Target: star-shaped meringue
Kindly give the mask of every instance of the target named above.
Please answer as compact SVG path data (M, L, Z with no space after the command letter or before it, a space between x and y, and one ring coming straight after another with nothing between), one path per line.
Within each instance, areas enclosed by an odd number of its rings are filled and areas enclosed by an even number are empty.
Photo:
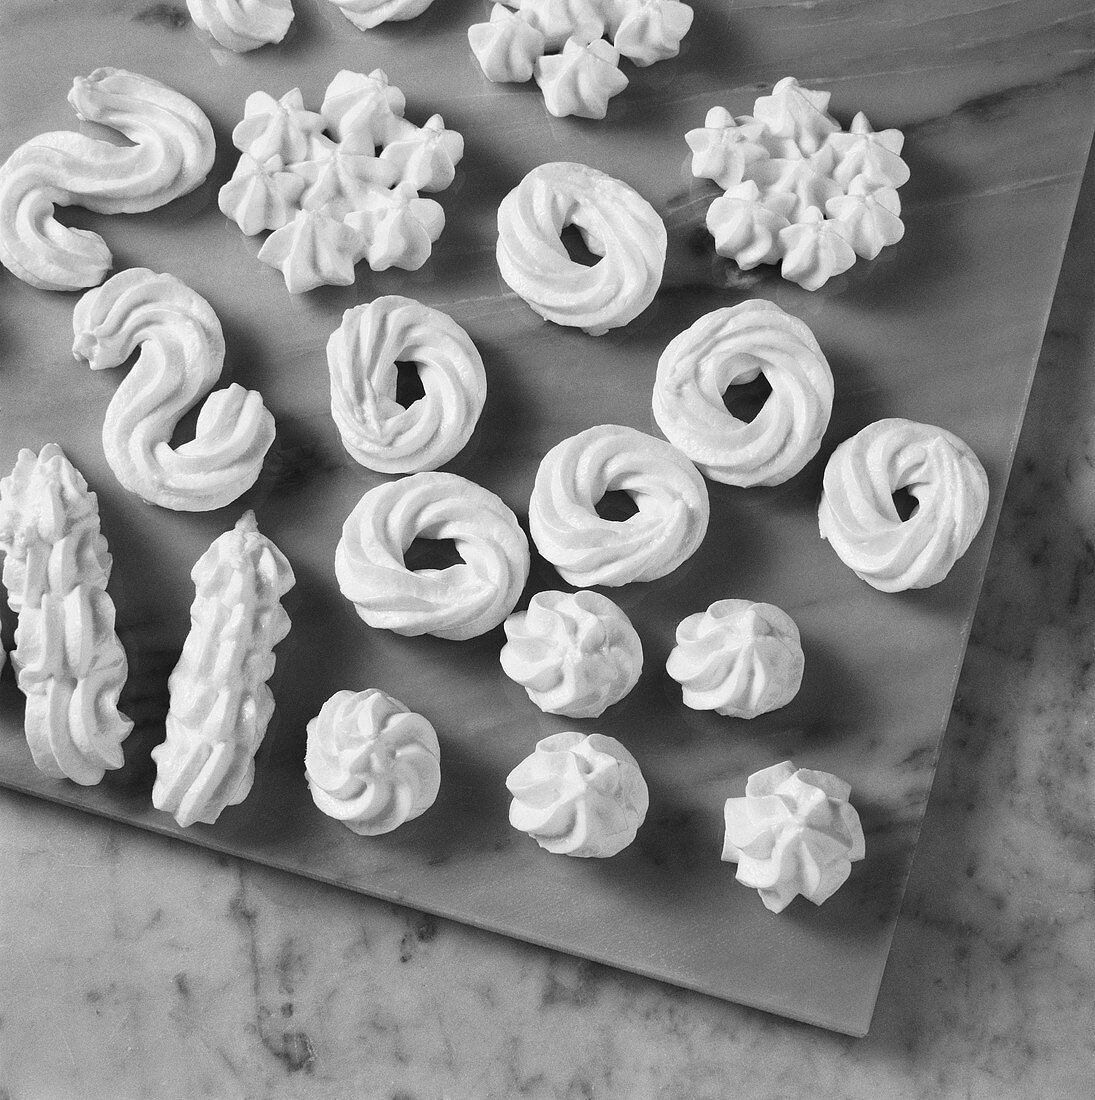
M490 22L474 24L468 28L469 44L487 79L493 82L526 82L532 78L536 61L546 51L546 41L543 32L531 23L523 13L512 11L499 2L492 7Z
M789 226L789 214L794 203L793 196L774 193L763 199L755 181L748 180L727 189L724 195L714 200L707 212L706 224L714 239L716 251L720 256L733 259L742 270L748 270L765 263L773 263L781 256L780 232Z
M295 215L304 184L294 173L285 170L280 156L275 156L261 164L247 154L242 154L230 180L221 188L218 197L218 205L221 211L238 225L245 235L250 236L267 229L274 230L281 228Z
M788 195L794 200L788 218L793 222L801 220L810 207L823 208L829 199L840 194L842 189L830 178L816 171L811 161L804 159L770 159L750 165L748 176L755 181L764 197L776 194Z
M321 108L321 113L329 131L351 152L372 155L377 147L388 140L395 120L402 119L405 109L405 97L400 89L390 84L386 73L378 68L367 75L346 70L340 71L328 85Z
M464 154L464 141L462 135L454 130L446 129L441 114L435 114L421 127L413 127L411 131L386 145L381 154L381 159L395 166L401 180L420 191L435 192L445 189L453 182L456 166Z
M766 125L771 132L779 137L793 139L805 156L814 153L828 136L841 128L827 111L831 93L810 90L801 86L795 77L785 77L778 82L770 95L756 98L753 114L756 120Z
M293 165L293 173L299 178L304 189L299 203L303 209L323 209L334 218L342 219L350 212L366 207L375 191L389 188L397 182L399 173L396 167L372 156L345 152L341 145L336 145L327 156Z
M631 0L618 23L612 38L613 44L621 54L642 67L676 56L679 52L681 41L692 25L694 14L692 8L678 0Z
M784 255L781 270L782 276L810 291L816 291L831 278L849 269L855 262L855 252L844 234L840 224L830 219L825 219L821 210L810 206L801 220L780 231L779 238Z
M860 111L854 118L849 131L831 134L826 141L826 146L833 150L835 162L832 174L837 183L847 190L854 177L863 176L876 187L898 188L908 181L910 174L907 164L900 156L904 141L904 134L898 128L875 132L864 114Z
M354 267L362 243L360 235L342 221L321 210L300 211L291 222L271 234L258 253L258 260L281 270L289 293L299 293L310 290L322 284L351 285L354 281Z
M345 221L360 237L364 257L374 272L393 267L417 271L431 255L432 244L440 236L445 220L443 208L436 201L419 197L414 188L401 183L391 191L378 191L365 209L350 214Z
M600 119L606 117L609 99L627 87L628 79L618 68L619 53L610 43L600 38L588 42L572 37L567 40L561 54L544 56L536 62L535 77L543 92L545 105L549 113L557 117L573 116Z
M603 35L605 27L601 0L521 0L519 14L543 34L545 41L545 51L558 51L570 37L578 37L587 41L598 39Z
M233 129L232 140L237 149L261 163L279 155L286 164L308 157L311 137L322 132L325 121L320 115L304 108L302 93L295 87L277 100L261 90L246 97L244 118Z
M884 247L899 242L904 234L904 226L900 216L900 199L895 188L877 187L865 176L857 176L851 182L847 194L830 199L826 204L826 213L836 221L858 255L869 260L874 259Z
M717 106L708 111L703 128L692 129L686 135L686 141L693 154L691 165L693 174L696 178L712 180L725 190L741 182L747 170L756 162L767 159L769 154L761 140L765 127L751 119L735 119L725 108Z

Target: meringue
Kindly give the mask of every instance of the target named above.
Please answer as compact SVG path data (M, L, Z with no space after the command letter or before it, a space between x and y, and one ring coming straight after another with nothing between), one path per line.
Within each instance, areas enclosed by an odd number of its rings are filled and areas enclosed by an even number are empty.
M538 742L533 752L511 771L505 783L513 797L508 815L512 827L530 835L546 851L567 856L602 858L613 856L630 845L647 814L649 802L648 788L634 756L617 739L599 734L585 736L574 731L557 733Z
M853 180L862 175L875 188L900 188L910 179L910 170L900 155L904 144L904 135L899 129L890 129L876 133L864 114L860 112L854 116L848 132L836 132L829 135L825 143L834 155L833 179L848 191Z
M347 215L345 225L359 235L361 241L360 252L374 272L396 267L407 270L418 270L429 258L433 244L439 237L445 225L444 209L434 200L420 197L415 189L405 184L400 184L389 191L377 191L364 208Z
M794 196L770 192L762 198L756 181L748 180L730 187L710 204L706 216L706 225L714 240L717 254L734 260L742 271L749 270L761 264L775 262L780 258L782 247L779 234L791 224L789 218L795 203Z
M81 298L73 314L73 357L86 360L93 371L121 366L138 347L141 353L108 406L102 433L105 457L122 486L151 503L179 511L206 511L224 506L254 485L275 435L274 421L258 393L235 384L210 393L223 368L224 342L220 322L208 302L175 277L136 267L119 273ZM180 418L204 398L193 439L174 448L170 443Z
M569 38L578 37L588 40L599 39L604 32L606 0L519 0L514 5L522 17L526 19L543 34L547 51L555 52L562 48Z
M240 151L261 164L275 156L280 157L284 165L308 159L313 150L315 140L321 136L325 125L323 116L304 107L302 93L295 87L278 99L262 91L251 93L245 101L244 117L232 130L232 143Z
M427 633L444 639L463 640L480 635L500 624L514 607L527 580L530 562L528 542L512 511L493 493L455 474L426 471L367 491L345 522L335 558L335 571L342 592L355 606L358 614L368 625L411 637ZM405 565L404 554L416 538L454 541L463 562L446 568L412 571Z
M611 40L619 52L637 65L643 67L677 56L681 42L691 27L694 16L693 8L676 0L632 0L628 3L614 5L621 13Z
M846 238L857 255L868 260L875 258L883 248L901 240L904 234L904 227L900 217L900 199L896 190L889 187L874 188L864 174L856 177L850 183L847 194L830 199L826 204L826 212L838 225L842 236Z
M276 545L259 531L255 517L249 510L229 532L217 537L191 570L197 594L191 608L191 626L179 660L168 681L170 705L166 721L166 740L151 751L157 772L152 794L153 806L168 813L184 828L198 822L213 823L227 806L240 804L251 790L254 778L254 760L274 710L274 699L266 683L275 669L274 647L289 633L290 621L280 601L296 582L290 565Z
M535 64L536 81L543 93L545 105L549 113L557 117L573 116L596 119L606 117L609 100L627 86L628 78L618 69L619 51L601 37L588 42L572 37L567 39L561 54L541 57Z
M799 894L820 906L849 878L851 863L865 858L865 839L858 814L849 801L851 786L830 773L796 768L792 762L786 761L750 775L744 797L730 798L725 802L725 838L721 859L738 865L736 880L757 889L766 908L778 914Z
M856 255L839 222L825 218L821 210L811 206L805 213L803 220L780 231L779 237L783 256L781 271L783 277L810 291L819 289L828 279L849 269L855 263Z
M713 480L742 487L781 484L800 471L817 452L830 419L835 387L829 365L809 327L774 304L763 300L751 300L704 315L669 343L659 360L653 395L653 417L666 438ZM722 396L729 386L751 381L763 372L772 390L758 414L749 423L736 418L727 409Z
M626 184L586 165L555 161L535 168L503 199L498 211L497 261L502 278L540 316L561 325L580 328L594 336L629 323L650 304L660 285L665 261L667 237L664 223L650 204ZM571 224L579 228L590 251L602 258L590 268L571 260L559 236Z
M231 178L220 190L218 197L218 208L239 226L245 235L252 236L265 230L278 230L291 221L307 183L299 174L284 170L284 161L277 154L260 163L247 154L243 154L238 162Z
M35 766L47 776L91 786L124 763L121 744L132 730L133 722L118 710L118 698L127 676L127 658L115 631L115 607L106 590L113 562L101 531L96 496L56 444L47 444L38 455L27 449L21 450L12 474L0 481L0 548L6 556L2 573L10 607L19 615L12 661L20 688L26 695L25 733Z
M382 835L421 815L435 802L440 786L440 747L434 727L421 715L409 710L404 704L376 688L360 692L339 691L325 702L319 714L308 723L305 768L311 794L316 807L360 836Z
M710 109L705 118L704 127L691 130L686 135L686 141L693 154L691 164L693 176L699 179L710 179L727 191L744 180L746 171L756 162L768 159L769 153L764 141L765 126L749 118L735 119L724 107L717 106Z
M187 7L192 20L199 29L207 32L222 46L238 53L248 52L267 44L280 42L287 32L294 15L291 0L187 0Z
M351 286L355 280L355 265L364 243L362 235L343 220L328 214L321 208L298 211L292 220L269 236L258 251L258 259L281 271L289 293L302 293L322 285Z
M492 82L522 83L532 79L537 61L546 51L546 41L543 32L531 22L526 14L510 10L501 3L496 3L491 10L490 22L471 25L468 31L469 44L485 76Z
M555 591L538 593L532 597L527 611L512 615L503 623L507 641L499 656L504 673L525 689L531 701L543 712L577 718L597 717L628 694L640 678L643 662L641 640L625 613L614 602L599 593L584 590L571 594Z
M134 144L122 146L74 132L63 131L41 134L18 147L0 168L0 262L16 276L34 287L50 290L71 290L94 286L102 281L113 263L109 247L97 233L64 226L54 218L54 206L78 205L103 214L144 212L156 208L195 189L207 177L214 160L215 138L207 117L193 102L156 80L120 69L98 68L86 78L76 78L68 98L79 119L117 130Z
M410 20L425 12L434 0L329 0L340 9L345 17L360 30L368 30L385 22Z
M436 469L455 456L470 439L484 406L487 382L482 359L467 333L450 317L407 297L387 296L346 311L341 324L326 344L331 386L331 410L345 448L359 464L382 473L409 473ZM397 365L401 360L416 363L424 396L405 409L396 401Z
M712 603L705 612L689 615L676 628L676 644L665 665L670 676L681 684L684 704L694 710L710 710L726 716L751 719L787 705L799 691L805 665L798 627L788 614L772 604L730 598Z
M381 160L389 162L396 168L401 182L420 191L433 192L444 190L454 181L456 167L464 154L464 139L458 132L446 128L441 114L433 114L421 128L409 123L390 139L381 154Z
M705 482L690 461L671 445L626 426L602 424L557 443L540 462L529 506L530 529L537 548L568 583L581 587L597 585L619 586L633 581L652 581L673 571L696 551L705 536L709 518L709 502ZM639 512L622 521L604 520L595 510L596 503L609 491L623 491L632 496Z
M821 538L828 540L842 561L871 586L886 593L928 587L942 581L968 548L985 518L989 493L986 472L968 445L947 430L898 418L875 421L835 449L826 466L819 515ZM894 504L893 494L904 487L918 502L914 512L903 522Z
M817 151L829 135L840 131L839 123L827 112L831 93L810 90L802 87L794 77L786 77L777 82L770 95L756 98L752 117L762 124L774 135L792 140L805 157Z

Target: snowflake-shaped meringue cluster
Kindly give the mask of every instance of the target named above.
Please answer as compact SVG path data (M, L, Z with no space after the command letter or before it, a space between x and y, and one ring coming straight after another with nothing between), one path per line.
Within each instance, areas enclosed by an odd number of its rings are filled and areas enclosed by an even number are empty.
M380 68L367 75L343 70L329 84L319 113L306 109L298 88L277 99L264 92L254 92L246 101L244 119L233 129L233 142L242 154L231 179L220 189L219 207L248 236L271 230L257 258L281 271L291 294L306 291L322 284L352 285L355 265L363 258L375 272L392 267L415 271L426 262L446 220L440 204L419 194L440 191L451 185L465 146L461 134L445 127L443 117L436 113L420 128L404 118L405 97Z
M858 113L846 133L828 111L830 93L803 88L793 76L778 81L770 95L757 98L752 115L736 117L720 106L707 113L704 126L685 135L692 154L692 172L697 178L713 180L724 192L709 208L706 221L719 255L732 259L744 270L781 261L782 276L812 291L852 266L857 258L874 259L885 246L899 242L904 232L897 189L907 182L910 171L900 155L904 141L901 130L874 131L863 113Z
M468 32L469 43L486 77L493 82L522 83L534 77L542 90L547 110L556 117L574 116L601 119L606 116L609 100L627 86L628 78L619 68L621 56L642 67L676 56L693 20L692 8L676 0L497 0L488 22L471 25Z

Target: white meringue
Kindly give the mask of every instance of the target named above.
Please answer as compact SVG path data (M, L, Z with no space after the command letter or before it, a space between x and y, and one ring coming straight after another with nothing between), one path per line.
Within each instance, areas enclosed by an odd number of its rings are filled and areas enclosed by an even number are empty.
M555 117L576 116L601 120L606 116L609 100L627 86L629 80L618 68L619 52L601 37L588 41L572 37L565 42L562 53L544 55L535 62L535 78L543 93L546 110Z
M381 160L389 162L397 169L399 180L419 191L434 192L446 189L454 180L456 166L463 157L464 139L458 132L446 128L441 114L435 114L420 128L408 123L404 131L390 140L381 153Z
M385 22L410 20L420 15L428 9L433 0L329 0L340 9L345 17L360 30L369 30Z
M237 53L247 52L268 44L280 42L285 37L294 15L291 0L187 0L187 7L194 25L211 35L220 45Z
M242 154L231 178L219 191L218 206L224 214L238 225L245 235L250 236L266 230L277 230L292 220L306 183L297 173L285 171L282 157L275 156L260 164L247 154Z
M653 416L667 439L692 460L706 476L726 484L742 486L778 485L796 474L817 452L830 418L834 395L833 377L827 361L808 326L769 301L751 300L706 314L671 341L660 357L653 394ZM722 396L729 386L752 381L762 372L773 390L758 414L749 423L735 418L727 409Z
M277 155L286 166L310 158L314 138L322 134L325 125L323 116L304 107L302 94L298 88L293 88L278 99L262 91L253 92L246 98L244 118L233 128L232 141L235 147L259 163L263 163Z
M206 178L213 164L216 142L208 119L193 102L156 80L120 69L101 68L74 82L68 98L79 119L118 131L134 144L123 146L70 131L41 134L18 147L0 168L0 262L19 278L33 286L50 290L71 290L98 285L112 265L111 252L99 234L62 225L54 216L54 206L76 205L104 214L142 212L157 208L193 190Z
M854 264L856 255L840 223L825 218L821 210L811 206L800 221L780 231L779 237L783 254L781 273L783 277L810 291L817 290L831 278L844 272Z
M762 201L791 198L791 204L786 216L792 224L808 220L810 207L824 212L826 202L842 193L840 186L817 169L817 162L805 159L770 158L766 161L754 163L749 170L749 176L759 188Z
M850 183L847 194L832 198L826 204L826 213L838 223L842 234L849 242L858 256L869 260L875 258L883 248L901 240L904 234L904 226L900 216L900 200L896 190L889 187L874 187L865 176L857 176Z
M947 430L898 418L876 421L836 448L826 466L819 515L820 530L844 563L874 588L888 593L928 587L942 581L968 548L986 516L989 489L986 472L968 445ZM903 522L894 506L893 493L904 488L918 501L915 511Z
M379 68L366 75L348 70L340 70L327 86L321 109L327 128L347 151L372 154L375 148L386 142L402 120L406 105L405 96L400 89L390 84L386 73Z
M470 439L483 408L487 384L482 359L467 333L449 316L406 297L388 295L346 311L341 324L328 340L327 355L331 384L331 411L346 450L362 465L382 473L409 473L436 469L456 455ZM424 394L407 409L396 401L398 361L416 363Z
M829 135L841 130L839 124L827 111L831 93L810 90L801 86L795 77L786 77L778 81L769 95L760 97L755 101L753 117L776 136L792 139L805 156L817 151Z
M302 293L321 285L349 286L355 282L355 265L363 247L363 237L347 222L320 209L299 210L292 220L269 236L257 254L257 259L282 272L289 293Z
M224 342L220 323L210 304L175 277L135 267L121 272L80 298L73 315L73 357L86 360L93 371L121 366L138 347L141 352L108 406L102 433L105 456L122 486L151 503L174 510L203 511L222 507L253 486L275 434L274 422L259 393L234 384L210 393L223 368ZM174 448L170 441L180 418L204 398L193 439Z
M851 786L829 773L797 768L789 760L752 774L747 781L745 796L725 801L725 836L722 860L738 864L736 880L758 890L765 907L778 914L799 894L820 906L849 878L851 863L865 858L865 840L859 816L849 801Z
M705 482L690 461L670 444L623 425L600 425L564 440L549 451L538 468L529 508L530 529L537 548L568 583L582 587L597 585L618 586L635 581L650 581L669 574L694 553L704 538L709 520L709 501ZM622 521L604 520L595 510L596 503L609 491L624 491L633 498L639 512Z
M531 701L543 712L577 718L595 718L630 693L641 675L643 660L641 641L627 616L617 604L599 593L583 590L572 594L553 591L534 594L527 611L511 615L504 624L507 641L499 656L504 673L525 689Z
M693 154L691 164L693 176L700 179L711 179L726 191L742 182L748 169L759 161L768 160L769 152L763 141L765 127L751 118L736 119L723 107L717 106L709 110L705 118L704 127L691 130L686 135L686 141Z
M432 245L439 237L445 225L444 210L435 200L420 197L415 189L406 184L400 184L389 191L378 190L367 206L348 215L344 223L360 237L360 251L373 271L379 271L394 267L409 270L419 270L431 255Z
M532 78L536 62L546 51L546 41L543 32L531 23L524 13L512 11L499 2L492 7L489 22L474 24L468 29L468 39L474 55L487 79L493 82L524 83Z
M749 180L730 187L710 204L706 217L706 225L714 240L717 254L734 260L742 271L749 270L763 263L773 263L780 258L782 250L779 233L791 224L789 218L795 202L794 196L771 192L762 198L756 182Z
M682 40L692 25L694 14L692 8L678 0L631 0L619 7L621 13L612 36L613 44L623 56L643 67L677 56Z
M854 118L848 132L835 132L829 135L824 144L834 153L833 179L847 191L855 178L864 175L874 188L899 188L909 181L910 175L909 168L900 155L904 142L904 135L899 129L889 129L879 132L874 131L864 114L860 111Z
M381 485L365 493L344 524L335 559L336 574L343 595L355 605L358 614L368 625L413 637L427 633L441 638L463 640L481 635L501 623L514 607L528 578L529 544L512 511L493 493L457 475L430 471ZM411 571L405 564L404 553L415 539L453 540L463 562L446 568Z
M399 178L399 171L396 166L369 154L348 153L342 145L335 145L332 150L315 159L295 164L290 175L302 184L298 203L303 210L318 210L335 219L343 219L351 213L369 208L374 203L378 191L385 191L395 185Z
M645 818L649 803L648 789L639 766L632 754L616 739L599 734L585 735L572 731L552 735L538 742L534 751L511 771L505 783L513 797L508 815L512 827L530 835L546 851L569 856L603 858L613 856L630 845Z
M544 35L546 51L554 53L562 48L571 37L589 41L601 38L605 27L603 9L605 0L520 0L518 6L520 15Z
M434 727L421 715L411 711L404 704L376 688L360 692L340 691L325 702L319 714L307 724L306 774L313 801L320 810L362 836L382 835L421 815L435 802L440 786L440 747Z

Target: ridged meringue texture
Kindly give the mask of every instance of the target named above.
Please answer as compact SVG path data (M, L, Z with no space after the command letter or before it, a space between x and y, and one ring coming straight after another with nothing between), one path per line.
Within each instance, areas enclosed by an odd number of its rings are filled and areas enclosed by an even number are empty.
M133 722L118 710L118 700L128 672L126 655L115 632L115 607L106 590L113 562L100 528L96 496L56 444L47 444L38 455L21 449L13 472L0 482L0 549L6 555L2 572L10 607L19 615L12 661L18 683L26 697L25 730L34 765L47 776L91 786L124 763L121 744L132 730Z
M118 145L68 130L41 134L20 145L0 168L0 262L19 278L33 286L49 290L72 290L98 285L114 262L104 238L91 231L63 226L54 216L55 207L75 205L103 214L143 212L157 208L194 189L208 176L215 155L215 138L207 117L193 102L154 79L120 69L101 68L75 80L68 99L80 120L103 125L124 135L132 144Z
M433 0L330 0L354 26L361 30L369 30L385 22L410 20L420 15L428 9Z
M198 28L210 34L219 45L238 53L248 52L264 45L278 43L284 38L293 19L294 14L291 0L187 0L187 7L192 20Z
M492 8L489 22L471 25L468 31L468 38L474 55L487 79L493 82L522 83L532 79L537 62L546 51L545 35L519 11L514 11L497 2Z
M574 116L595 119L606 117L609 100L628 86L628 79L618 68L620 52L603 38L597 38L588 42L572 37L565 42L562 53L542 57L535 63L535 78L543 93L546 110L552 115L558 117Z
M246 512L233 529L216 538L191 571L197 594L191 608L191 626L178 663L168 681L170 701L165 741L151 751L157 772L152 794L153 806L172 815L182 828L198 822L213 823L226 807L244 801L254 781L254 760L274 711L274 699L266 683L276 666L273 648L289 633L290 621L280 601L296 582L291 567L277 546L259 531L253 512Z
M778 485L796 474L817 452L831 415L835 384L827 361L808 325L765 300L751 300L706 314L672 340L660 356L653 394L653 417L669 441L692 460L708 478L736 486ZM728 412L722 396L729 386L750 382L763 372L772 390L758 414L747 423Z
M620 742L609 736L569 731L555 734L538 742L534 751L510 772L505 784L513 797L509 812L510 825L534 838L540 847L552 853L578 857L609 858L631 844L648 811L649 791L637 761Z
M788 760L750 775L744 797L727 799L724 810L725 836L721 860L737 864L736 880L757 890L766 909L778 914L799 894L818 905L830 898L849 877L852 863L865 857L865 839L858 814L849 801L851 786L830 773L798 768Z
M382 473L411 473L436 469L455 456L469 441L484 406L487 382L482 359L467 333L448 315L405 297L388 295L346 311L341 324L327 344L332 414L347 452L361 465ZM398 362L415 363L424 393L406 409L397 402Z
M652 206L628 185L584 164L554 161L534 168L501 202L498 212L497 262L503 279L534 311L547 320L598 335L632 321L653 301L662 280L668 239L664 223ZM575 225L598 262L588 267L571 260L559 236L567 225Z
M792 618L775 605L737 599L717 600L706 611L688 616L676 628L676 644L669 656L666 667L670 676L682 686L683 702L692 709L714 711L724 716L751 719L787 705L799 691L805 666L799 631Z
M543 712L577 718L595 718L630 693L641 675L643 660L641 641L627 616L618 605L600 593L584 590L572 594L555 591L534 594L527 611L511 615L504 624L507 641L499 656L504 673L525 689L531 701Z
M626 426L602 424L557 443L539 464L529 508L530 531L538 549L568 583L579 587L624 585L633 581L650 581L669 574L693 554L707 531L710 509L706 485L693 464L672 445ZM596 512L596 504L610 490L629 493L639 511L621 522L603 518Z
M887 593L929 587L943 580L974 539L985 518L989 492L986 472L966 442L944 429L897 417L874 422L835 449L826 467L819 513L820 531L844 563L871 586ZM906 489L918 503L908 519L900 519L892 495L900 489Z
M141 351L108 406L102 432L105 456L121 485L146 501L176 511L203 511L220 508L254 485L275 435L275 423L260 394L235 384L210 393L222 373L225 346L220 322L208 302L174 276L136 268L123 271L81 297L73 313L73 357L86 360L93 371L123 365L135 349ZM171 441L180 418L203 399L193 439L173 448Z
M318 716L308 722L305 770L313 801L321 811L363 837L388 833L425 812L435 802L441 782L440 747L434 727L421 715L411 711L404 704L376 688L360 692L339 691L324 704Z
M376 487L365 493L344 524L335 559L336 575L343 595L354 604L359 616L370 626L409 636L428 634L454 641L479 636L500 624L513 609L526 582L530 564L528 542L512 511L493 493L455 474L427 471ZM463 562L446 568L412 571L405 565L404 554L416 538L453 541Z

